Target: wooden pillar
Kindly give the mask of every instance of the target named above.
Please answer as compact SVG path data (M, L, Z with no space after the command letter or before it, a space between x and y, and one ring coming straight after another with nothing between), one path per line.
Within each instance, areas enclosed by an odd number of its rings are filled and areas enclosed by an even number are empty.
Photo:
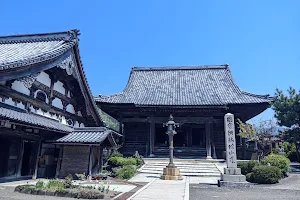
M59 175L62 161L63 151L63 146L60 147L60 148L58 160L56 168L56 171L55 178L59 178Z
M155 156L154 153L154 144L155 130L155 126L154 117L152 116L150 120L150 129L149 134L150 146L149 150L150 149L149 155L150 157L154 157Z
M92 178L92 154L93 146L90 146L89 162L89 164L88 174L90 181Z
M21 144L19 156L20 160L19 158L19 164L18 168L17 177L20 177L21 176L22 164L23 160L24 148L24 141L25 140L21 139Z
M34 172L32 178L32 179L36 179L37 178L38 164L40 156L41 143L41 139L39 140L38 141L37 150L37 154L35 164Z
M192 132L192 127L188 127L189 138L189 142L188 146L191 147L192 147L193 143L192 144L193 139Z
M210 128L211 124L210 126L211 122L208 120L206 120L205 123L206 139L206 147L207 155L206 159L212 159L211 152L211 126Z
M100 146L100 150L99 161L99 173L102 173L103 169L103 148L105 147Z
M123 135L123 138L125 138L124 132L123 129L123 120L122 115L119 119L119 133Z
M215 144L214 135L215 134L214 131L214 123L211 123L211 140L213 152L213 156L212 157L213 159L217 159L216 152Z

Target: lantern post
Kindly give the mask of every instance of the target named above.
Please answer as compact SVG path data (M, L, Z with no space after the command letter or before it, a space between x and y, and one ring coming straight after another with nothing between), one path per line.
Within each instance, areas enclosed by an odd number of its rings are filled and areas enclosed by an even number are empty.
M172 115L170 115L169 119L170 120L162 125L167 127L167 131L166 134L168 134L169 138L169 164L163 170L163 174L161 177L161 179L166 180L182 180L182 178L180 174L180 170L174 165L174 156L173 151L174 153L174 147L173 143L174 139L174 135L176 134L175 128L179 126L179 124L175 122Z

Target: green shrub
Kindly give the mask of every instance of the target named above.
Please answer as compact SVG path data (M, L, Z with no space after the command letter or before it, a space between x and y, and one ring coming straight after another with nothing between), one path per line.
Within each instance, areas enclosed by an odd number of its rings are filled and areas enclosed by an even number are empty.
M36 188L44 188L45 187L45 183L43 181L39 180L36 184Z
M123 155L119 152L116 150L114 150L111 155L110 157L123 157Z
M298 162L298 160L296 146L295 144L287 143L289 142L285 142L281 145L284 147L285 155L291 162Z
M76 174L78 173L75 174L78 179L82 181L86 180L86 177L85 172L82 174Z
M290 160L284 156L275 154L271 154L269 155L262 160L261 163L264 165L266 165L271 164L269 165L277 167L283 172L288 172L288 171L290 164Z
M282 172L281 171L278 167L272 166L266 166L260 165L262 166L258 166L254 167L252 174L248 175L248 180L250 180L252 182L262 184L271 184L278 183L282 176Z
M111 157L109 160L108 164L114 166L118 166L133 165L137 165L137 162L135 158L131 157L127 158L119 157Z
M72 188L73 184L72 180L73 182L73 177L70 173L69 175L65 177L64 184L65 188Z
M51 190L64 190L65 188L65 186L63 182L58 180L48 180L50 181L46 184L46 188L47 188Z
M132 157L127 157L129 158L124 158L122 163L121 164L122 166L127 165L137 165L137 163L136 159Z
M144 161L142 156L140 155L139 154L137 150L133 156L134 159L135 157L137 164L137 166L140 166L144 164Z
M136 170L136 166L132 165L127 165L125 166L124 166L117 171L116 174L118 178L124 179L128 179L134 176Z
M249 160L251 161L246 161L238 162L238 168L241 168L241 172L243 175L247 175L247 174L252 172L254 167L258 166L260 164L255 160Z
M249 173L247 173L246 176L246 181L251 182L253 182L253 172Z
M97 190L84 188L78 188L74 189L70 189L69 191L71 194L73 198L84 199L104 199L104 194Z

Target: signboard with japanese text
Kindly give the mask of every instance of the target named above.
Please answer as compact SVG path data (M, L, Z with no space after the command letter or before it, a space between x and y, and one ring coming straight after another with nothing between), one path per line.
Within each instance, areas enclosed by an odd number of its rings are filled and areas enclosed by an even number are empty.
M226 156L227 168L237 168L236 150L235 133L234 115L230 113L228 113L224 116L224 120L225 138L226 152Z

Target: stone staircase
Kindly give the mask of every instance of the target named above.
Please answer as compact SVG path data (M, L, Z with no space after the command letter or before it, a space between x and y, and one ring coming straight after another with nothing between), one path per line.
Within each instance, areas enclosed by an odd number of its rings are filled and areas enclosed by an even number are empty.
M207 161L205 160L194 160L176 159L174 163L180 170L182 176L206 177L213 177L220 178L221 174L221 172L218 168L216 164L217 163ZM162 174L163 172L163 168L168 165L168 159L145 159L145 165L141 167L138 171L141 173L154 174Z
M174 149L174 156L178 158L190 158L194 157L201 158L205 158L206 156L206 149L202 147L177 147L175 148ZM168 157L169 153L169 147L165 146L161 146L159 147L155 147L155 153L154 151L155 156L160 157Z

